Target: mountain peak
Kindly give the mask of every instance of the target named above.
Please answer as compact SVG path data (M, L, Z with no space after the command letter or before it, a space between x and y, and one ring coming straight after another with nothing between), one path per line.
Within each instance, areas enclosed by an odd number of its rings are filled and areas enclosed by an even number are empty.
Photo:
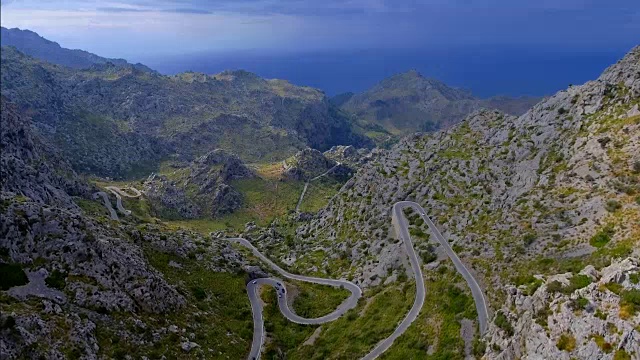
M9 29L1 26L0 44L3 46L13 46L19 51L34 58L55 64L78 69L84 69L96 64L103 64L111 62L117 66L132 66L138 70L151 73L155 71L141 64L130 64L126 60L122 59L105 58L83 50L73 49L69 49L62 47L56 42L49 40L30 30L15 28Z
M622 59L605 70L599 78L598 80L613 83L625 83L625 85L630 86L640 77L640 46L636 46L629 51Z

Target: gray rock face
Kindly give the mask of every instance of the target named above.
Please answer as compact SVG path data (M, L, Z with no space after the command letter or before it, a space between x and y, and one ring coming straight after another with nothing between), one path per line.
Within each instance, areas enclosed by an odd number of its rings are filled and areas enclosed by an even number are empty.
M629 290L640 290L640 284L634 284L628 280L630 275L637 275L640 271L637 258L629 258L613 263L598 274L588 267L581 272L595 276L592 283L569 294L550 292L548 286L555 279L551 277L530 296L524 295L524 289L511 288L506 302L501 311L512 324L514 332L511 337L497 325L491 324L487 336L489 342L487 357L493 359L573 359L613 359L615 351L631 354L638 354L640 350L640 334L637 330L640 320L639 314L629 316L621 297L607 288L607 284L614 282L622 287L619 293ZM562 345L561 338L574 340L574 345L566 347ZM575 275L569 273L562 276L569 279Z
M242 195L226 183L233 180L254 177L253 172L236 156L219 149L198 158L185 168L177 168L173 174L152 176L145 183L145 192L156 212L168 217L194 218L209 217L215 217L233 212L242 205Z
M357 149L352 146L335 146L328 150L323 153L326 158L339 162L348 166L352 168L357 169L368 161L372 159L370 150L362 148L363 149Z
M29 118L19 114L15 106L2 95L1 100L0 153L0 188L6 196L15 195L23 196L38 203L52 205L72 209L77 209L76 205L72 202L67 194L88 196L89 188L79 180L66 162L62 161L56 151L42 143L31 131ZM48 164L56 163L55 167Z
M307 148L297 153L295 156L285 161L286 169L283 176L290 179L307 181L325 172L336 165L336 161L327 158L319 151L311 148Z

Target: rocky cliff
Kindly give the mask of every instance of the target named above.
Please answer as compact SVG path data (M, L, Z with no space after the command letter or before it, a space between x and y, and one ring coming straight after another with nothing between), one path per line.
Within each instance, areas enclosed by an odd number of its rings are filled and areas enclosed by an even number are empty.
M239 158L222 150L215 150L200 157L184 168L176 168L171 172L164 175L152 175L145 183L145 193L150 202L155 213L165 218L186 218L190 219L206 217L216 217L233 212L242 206L242 195L228 184L232 180L255 177L251 170L245 166Z

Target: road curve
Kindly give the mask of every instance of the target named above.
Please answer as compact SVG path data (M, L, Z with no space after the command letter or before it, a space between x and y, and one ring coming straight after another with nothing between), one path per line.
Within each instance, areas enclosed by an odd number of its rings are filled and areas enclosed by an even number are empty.
M121 196L133 198L141 197L142 193L140 191L132 187L128 188L135 193L134 195L128 194L121 189L117 187L113 186L109 186L105 188L116 196L116 206L120 212L122 214L126 216L130 215L131 211L124 208ZM108 210L110 214L111 219L115 220L119 220L116 212L113 208L107 193L101 191L93 194L94 198L97 198L99 196L103 198L104 205Z
M488 314L485 297L476 280L460 260L446 240L419 204L409 201L401 201L393 204L392 215L392 222L396 232L403 242L409 258L416 283L416 297L410 310L391 335L377 344L368 354L364 356L362 360L372 360L377 358L392 346L394 341L403 334L417 318L424 304L426 293L421 266L409 233L409 225L402 211L405 207L411 207L421 216L453 262L456 269L467 282L471 290L477 310L481 335L486 332ZM351 296L346 300L333 312L325 316L315 319L305 319L295 314L290 308L286 299L286 290L279 279L271 278L258 279L247 284L248 295L251 303L254 323L254 330L253 341L249 359L259 359L264 337L264 322L262 316L262 304L257 291L258 285L269 285L274 287L278 293L278 302L280 310L285 317L291 321L302 324L320 324L337 319L348 310L356 306L358 300L361 296L361 289L356 285L348 281L309 277L289 273L274 263L261 253L247 240L240 238L231 238L230 241L238 243L250 249L254 255L267 264L285 278L333 286L342 286L351 292Z
M283 315L289 320L295 323L302 324L321 324L335 320L351 309L356 307L362 293L361 289L354 283L344 280L337 280L324 278L310 277L290 273L280 267L265 256L247 240L242 238L230 238L228 240L239 244L251 250L253 254L285 278L319 284L344 288L351 292L351 295L334 311L324 316L312 319L308 319L301 317L291 310L287 301L286 292L282 280L274 278L263 278L252 281L247 284L247 290L252 308L254 324L254 331L252 347L249 355L249 359L259 359L264 336L264 322L262 316L262 304L257 291L258 285L269 285L274 287L279 294L278 299L279 308Z
M412 307L405 317L391 335L377 344L362 360L370 360L375 359L391 347L394 341L405 332L408 328L417 318L423 306L426 294L422 271L418 257L413 247L412 241L408 230L409 225L402 211L406 207L412 207L421 214L422 209L417 203L406 201L402 201L394 204L392 211L392 222L398 235L404 243L410 262L416 285L416 295Z
M422 218L427 224L438 241L444 248L448 256L453 262L456 269L462 276L465 280L470 288L476 307L478 317L480 333L481 335L485 334L487 329L488 309L485 296L481 288L474 277L468 270L451 247L446 239L442 235L430 218L427 216L425 211L418 205L421 211L420 213Z
M134 192L134 194L129 194L126 192L121 188L113 186L107 186L106 189L119 194L122 196L132 198L137 198L141 196L142 194L143 193L139 190L133 187L128 187L126 188Z
M105 206L109 212L112 220L119 220L119 219L116 212L113 208L108 196L105 192L100 191L93 194L93 198L96 199L101 196L103 200L103 202Z

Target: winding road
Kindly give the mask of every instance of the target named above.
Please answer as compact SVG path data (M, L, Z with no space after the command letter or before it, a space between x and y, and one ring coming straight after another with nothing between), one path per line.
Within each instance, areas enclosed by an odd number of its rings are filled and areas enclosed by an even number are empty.
M122 190L121 188L113 186L109 186L105 188L116 196L116 206L121 214L127 216L131 214L130 210L125 209L122 203L122 196L133 198L141 197L142 192L132 187L127 188L134 192L134 194L129 194ZM100 191L93 194L94 198L97 198L98 196L102 197L104 205L109 210L110 216L112 220L120 220L110 201L107 193Z
M420 261L414 249L409 232L409 225L402 211L405 207L411 207L419 214L427 224L430 230L445 249L447 254L453 261L456 269L467 282L471 290L476 306L481 334L485 333L487 325L487 308L484 295L477 282L457 256L448 243L420 205L414 202L406 201L401 201L393 204L392 217L392 222L398 235L404 243L409 258L416 283L416 295L413 306L391 335L377 344L363 359L372 360L378 357L391 347L394 341L405 332L418 316L424 303L426 293ZM251 281L247 285L247 290L252 309L254 328L252 347L248 359L255 360L260 358L264 337L264 323L262 311L262 303L257 290L260 285L269 285L275 288L278 293L278 303L280 311L290 321L301 324L320 324L335 320L349 310L355 307L362 294L361 289L356 285L348 281L304 276L289 273L267 258L247 240L242 238L232 238L228 240L239 244L251 250L253 254L285 278L332 286L341 286L350 291L351 295L332 313L316 319L305 319L295 314L291 309L287 301L286 290L281 280L276 278L263 278Z
M257 289L259 285L269 285L274 287L278 293L278 302L280 310L287 319L295 323L304 324L321 324L335 320L350 309L355 308L362 293L361 289L354 283L344 280L338 280L304 276L290 273L280 267L265 256L247 240L242 238L232 238L228 240L239 244L251 250L253 254L285 278L313 283L338 287L342 287L350 291L351 295L333 312L320 318L310 319L303 318L295 314L291 309L287 301L286 290L281 279L273 278L264 278L251 281L247 285L247 290L252 309L254 324L254 330L252 347L249 355L249 359L259 359L264 337L264 322L262 314L262 304Z
M100 191L93 194L94 199L97 199L98 197L102 197L104 205L106 207L110 214L110 218L113 220L119 220L118 216L109 199L107 194L102 191Z

